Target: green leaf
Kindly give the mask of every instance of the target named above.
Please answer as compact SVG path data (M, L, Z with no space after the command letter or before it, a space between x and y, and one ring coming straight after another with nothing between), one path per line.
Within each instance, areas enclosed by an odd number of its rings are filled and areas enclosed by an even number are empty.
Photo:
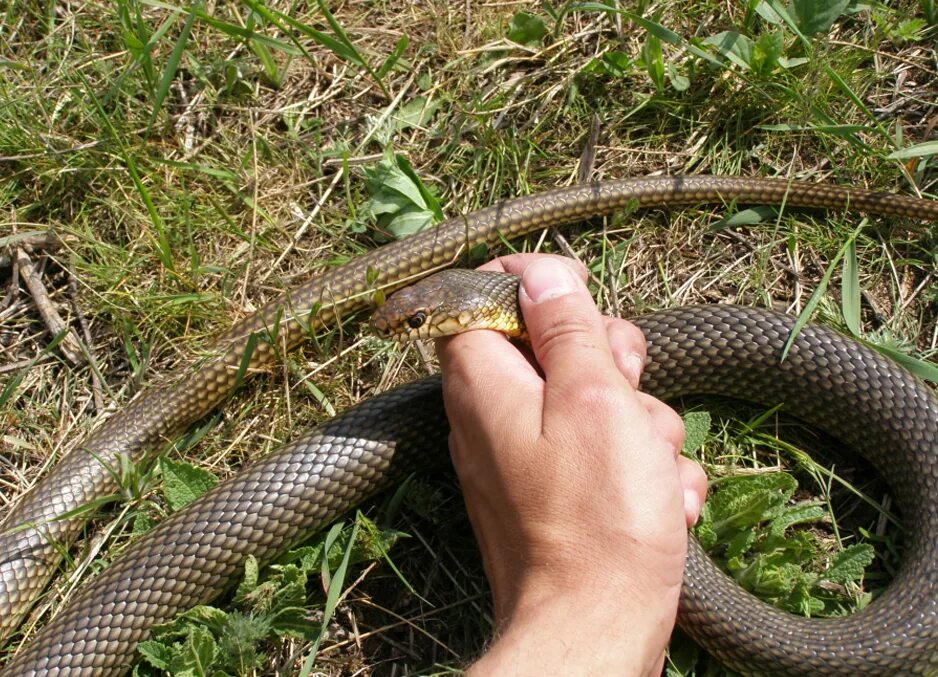
M664 89L664 73L665 71L660 39L649 32L642 50L642 60L649 75L657 90L660 92Z
M856 238L867 223L865 218L847 240L826 270L812 295L797 319L786 342L780 360L784 361L802 328L806 325L825 292L836 265L845 254L850 243Z
M172 510L177 511L187 505L217 484L217 477L210 472L181 461L173 461L165 457L160 457L159 462L160 469L163 476L163 495Z
M685 436L682 448L682 454L692 456L695 451L702 447L710 430L711 424L711 416L709 412L705 411L686 412L682 417L685 430Z
M771 23L778 25L786 25L800 40L807 50L811 50L811 43L800 29L796 21L785 7L779 4L778 0L764 0L756 6L756 11L765 19Z
M678 92L684 92L690 87L690 80L685 76L678 72L677 67L671 62L667 62L667 70L668 78L673 89Z
M792 526L799 524L817 522L828 517L829 513L816 503L809 503L786 507L782 514L773 519L770 528L770 535L777 537L782 537L785 531Z
M733 31L725 31L703 40L704 44L712 45L716 47L720 55L744 69L749 70L753 49L753 43L746 35Z
M442 209L435 195L424 185L405 158L388 151L377 166L363 170L367 178L366 189L371 196L361 211L364 219L369 215L376 218L379 232L389 234L399 239L431 226L443 219Z
M860 339L862 343L885 355L901 365L909 371L920 378L930 381L934 383L938 383L938 366L932 362L916 358L892 347L883 345Z
M847 9L851 0L792 0L789 10L790 14L803 34L812 35L828 32L833 24Z
M844 584L862 578L865 570L872 562L875 556L874 546L867 544L857 544L846 548L837 555L830 567L822 576L823 580Z
M897 159L901 160L913 158L928 157L938 154L938 141L929 141L894 151L887 156L888 159Z
M271 52L261 41L250 40L249 45L252 51L258 58L262 66L266 80L275 87L279 88L281 83L282 77L277 64Z
M167 670L173 654L172 649L161 642L156 640L144 640L138 644L137 649L138 653L151 665L156 668L162 670Z
M776 69L780 64L780 59L784 51L784 40L781 30L763 34L754 45L752 51L751 66L753 71L760 74L767 75Z
M684 44L683 38L679 35L655 21L647 19L626 10L596 2L584 2L573 5L571 10L578 11L597 11L609 13L617 13L626 17L633 22L646 29L650 34L654 35L659 39L669 44L680 46Z
M860 290L856 246L856 242L853 238L848 241L844 260L842 276L841 306L845 323L852 334L858 336L861 330L860 323Z
M613 77L625 77L630 75L634 63L628 55L620 51L609 51L604 53L601 57L595 58L584 67L583 72L588 73L606 74Z
M190 7L189 14L171 53L163 72L154 100L154 104L148 124L148 129L152 128L164 100L174 79L187 44L193 23L196 17L196 11L201 7L201 0L196 0Z
M209 629L197 626L190 626L183 650L175 653L170 662L168 671L176 675L184 674L201 675L211 674L212 665L217 654L217 644Z
M715 231L725 228L730 227L746 225L753 225L774 219L777 215L777 211L774 207L760 206L741 210L735 213L721 219L710 227L710 230Z
M349 535L342 560L334 572L330 574L327 557L323 561L323 581L328 580L327 596L321 628L315 638L300 672L301 677L308 677L316 658L321 640L324 636L339 599L358 531L357 521L353 526ZM328 552L333 544L336 543L342 530L342 524L338 523L332 527L327 535L325 543L325 551Z
M248 555L244 563L244 575L237 588L236 593L237 597L242 597L256 588L258 584L260 567L257 558L253 555Z
M797 487L796 481L787 473L769 473L761 475L734 477L723 479L714 493L707 502L710 510L710 527L721 539L739 529L746 529L773 518L778 515Z
M540 17L521 11L515 14L512 18L509 25L508 36L509 40L524 45L538 43L543 39L547 32L544 22Z

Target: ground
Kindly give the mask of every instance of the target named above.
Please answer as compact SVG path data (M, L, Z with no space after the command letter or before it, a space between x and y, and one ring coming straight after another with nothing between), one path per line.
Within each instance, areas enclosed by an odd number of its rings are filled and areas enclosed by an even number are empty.
M216 334L299 282L434 219L434 199L446 215L462 214L506 198L581 181L653 174L706 173L797 178L935 196L938 184L938 9L932 0L874 4L692 0L679 3L414 2L408 1L166 3L136 0L37 3L13 0L0 16L0 280L0 514L104 417L168 370L185 363ZM515 249L561 251L585 262L602 309L624 315L691 303L737 303L802 314L916 359L911 367L935 380L938 345L938 259L934 227L842 213L744 211L733 204L625 214L513 243ZM349 569L341 599L323 637L312 674L442 674L455 672L483 648L490 629L485 584L454 480L446 474L416 478L403 489L363 507L360 525L405 533L388 553ZM321 332L257 379L165 454L224 477L335 412L434 368L433 354L389 346L352 317L339 329ZM865 580L811 587L854 537L820 519L804 562L809 578L781 583L774 598L815 613L861 604L891 570L897 529L884 532L884 489L849 468L836 479L762 434L718 418L698 453L713 479L742 467L768 491L828 516L830 502L851 512L848 522L880 547ZM6 649L14 652L82 582L171 506L163 480L168 465L152 464L131 473L122 503L89 517L88 536L74 547L54 588ZM314 637L276 638L230 671L269 675L304 663ZM667 671L674 675L723 673L678 636ZM322 625L323 596L316 568L308 588L309 615ZM60 342L40 306L51 307L74 332ZM875 504L866 512L838 494L839 481ZM779 464L794 466L801 490L772 473ZM771 565L756 553L747 571L751 579ZM773 413L756 410L746 416L778 425Z

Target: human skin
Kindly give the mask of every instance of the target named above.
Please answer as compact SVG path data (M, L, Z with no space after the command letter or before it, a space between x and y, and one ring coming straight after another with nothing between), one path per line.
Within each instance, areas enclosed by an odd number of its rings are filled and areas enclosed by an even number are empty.
M679 454L684 434L680 417L664 403L636 389L645 357L645 341L638 329L626 321L602 316L585 287L586 270L571 260L541 255L515 255L493 261L482 268L521 275L520 303L531 338L530 352L492 331L476 331L437 341L443 374L445 407L451 424L450 449L492 593L496 625L494 639L485 654L468 670L468 675L661 675L666 646L675 622L687 544L687 527L696 522L706 491L706 478L699 465Z

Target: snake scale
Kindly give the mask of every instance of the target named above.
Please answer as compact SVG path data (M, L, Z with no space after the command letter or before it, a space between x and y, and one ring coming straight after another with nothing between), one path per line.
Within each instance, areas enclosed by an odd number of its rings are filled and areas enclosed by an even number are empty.
M635 320L648 337L650 362L641 385L661 398L707 392L785 403L785 409L839 438L873 463L891 486L906 518L908 543L904 564L889 589L864 611L843 619L803 619L779 612L748 595L716 569L695 543L690 548L679 617L682 627L728 665L744 671L783 674L865 674L930 673L938 667L938 400L932 390L880 355L827 329L809 326L801 331L786 361L778 361L794 320L771 312L727 306L670 309ZM712 176L680 176L629 179L579 185L515 199L446 221L436 228L381 248L323 274L231 327L198 364L142 392L126 407L106 421L23 498L0 528L0 635L14 630L56 569L62 549L82 528L81 520L55 518L119 487L107 468L165 442L218 405L243 378L272 361L277 350L264 336L290 348L313 330L369 305L375 289L392 290L458 261L469 247L613 212L624 207L726 202L856 210L938 222L938 202L866 190L786 180ZM245 470L155 528L74 597L7 665L3 675L122 674L149 627L221 592L249 554L268 559L414 467L424 467L445 443L446 429L437 380L429 379L380 395L352 409Z

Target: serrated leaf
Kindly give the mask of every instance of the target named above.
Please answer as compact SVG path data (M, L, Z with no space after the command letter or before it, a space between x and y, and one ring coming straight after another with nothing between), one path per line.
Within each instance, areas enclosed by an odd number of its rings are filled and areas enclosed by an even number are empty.
M244 563L244 575L237 588L235 596L242 597L256 588L259 578L259 564L257 558L253 555L248 555Z
M167 670L173 653L171 648L156 640L144 640L137 645L137 651L149 664L158 669L163 670Z
M228 613L221 609L207 605L199 605L183 612L179 617L184 620L196 622L205 626L218 633L228 622Z
M794 525L808 523L816 522L825 518L829 515L819 504L803 504L801 505L787 507L780 515L773 519L770 528L770 534L774 536L781 537L787 529Z
M186 640L183 645L182 650L174 652L168 670L175 675L203 675L210 674L217 652L217 643L209 630L203 627L195 626L190 626Z
M706 503L710 506L713 531L722 539L729 536L734 530L747 529L778 515L797 487L796 480L786 473L769 473L753 476L727 478Z
M172 510L176 512L194 500L219 483L217 477L209 471L181 461L173 461L165 457L160 457L159 464L163 479L163 495Z
M711 424L711 416L709 412L705 411L686 412L682 417L685 431L684 442L682 448L682 454L687 455L691 455L703 445L710 430Z
M753 529L747 529L741 531L728 542L726 553L727 558L737 558L741 557L747 553L755 541L757 536L757 531Z
M875 556L874 546L867 544L856 544L846 548L837 555L830 567L822 576L823 580L842 584L861 579L866 568L871 564Z

